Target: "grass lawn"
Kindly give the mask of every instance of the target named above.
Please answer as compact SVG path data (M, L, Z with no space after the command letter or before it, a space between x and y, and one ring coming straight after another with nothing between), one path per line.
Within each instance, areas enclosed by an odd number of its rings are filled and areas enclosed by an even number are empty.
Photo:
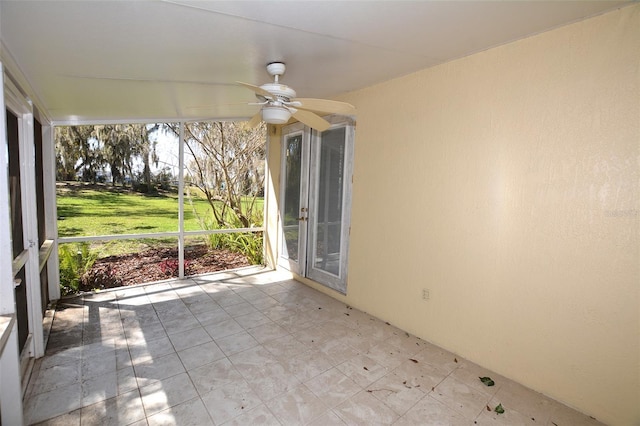
M110 185L86 185L75 182L57 184L58 233L60 237L173 232L178 232L178 195L173 193L163 193L155 195L146 195L111 187ZM210 206L204 198L192 198L191 203L185 199L185 230L198 230L202 229L194 212L194 208L200 216L210 215ZM110 243L110 247L118 246L117 252L134 242L119 241ZM176 239L168 238L165 242L169 244L176 244ZM259 198L257 208L262 209L263 200ZM113 249L107 250L112 253Z

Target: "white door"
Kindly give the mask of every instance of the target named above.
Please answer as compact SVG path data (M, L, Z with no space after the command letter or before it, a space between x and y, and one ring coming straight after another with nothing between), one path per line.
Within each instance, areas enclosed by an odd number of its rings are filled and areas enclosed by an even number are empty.
M297 274L304 276L306 260L306 251L307 223L309 160L309 132L305 130L304 126L298 123L287 127L282 137L281 183L280 222L282 233L279 260L279 264Z
M280 265L342 293L346 294L346 280L349 239L354 129L351 121L343 117L333 117L328 120L332 123L331 128L321 133L298 124L283 128L282 144L281 225L283 234L280 258Z

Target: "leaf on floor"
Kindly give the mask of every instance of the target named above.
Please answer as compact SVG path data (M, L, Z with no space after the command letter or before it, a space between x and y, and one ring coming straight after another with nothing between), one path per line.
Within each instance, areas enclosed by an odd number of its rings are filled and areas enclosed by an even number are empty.
M505 411L501 404L501 403L497 405L494 410L497 414L503 414Z
M487 386L494 386L495 384L495 382L489 377L479 377L480 381Z

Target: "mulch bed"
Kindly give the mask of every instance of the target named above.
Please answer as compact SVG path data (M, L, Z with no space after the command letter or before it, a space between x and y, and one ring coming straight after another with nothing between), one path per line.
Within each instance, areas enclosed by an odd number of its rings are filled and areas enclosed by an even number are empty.
M178 277L179 266L176 248L159 248L157 249L150 249L137 253L108 257L97 260L91 269L83 276L80 291L87 291L133 285ZM250 265L244 255L226 250L210 250L205 245L185 248L185 276L207 273L242 267Z

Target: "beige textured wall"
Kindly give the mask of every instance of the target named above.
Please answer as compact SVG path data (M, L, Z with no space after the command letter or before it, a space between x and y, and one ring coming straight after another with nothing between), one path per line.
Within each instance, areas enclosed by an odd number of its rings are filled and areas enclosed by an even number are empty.
M343 96L358 107L348 297L333 296L610 424L640 424L640 4L499 47ZM422 288L430 289L430 301L421 300Z

